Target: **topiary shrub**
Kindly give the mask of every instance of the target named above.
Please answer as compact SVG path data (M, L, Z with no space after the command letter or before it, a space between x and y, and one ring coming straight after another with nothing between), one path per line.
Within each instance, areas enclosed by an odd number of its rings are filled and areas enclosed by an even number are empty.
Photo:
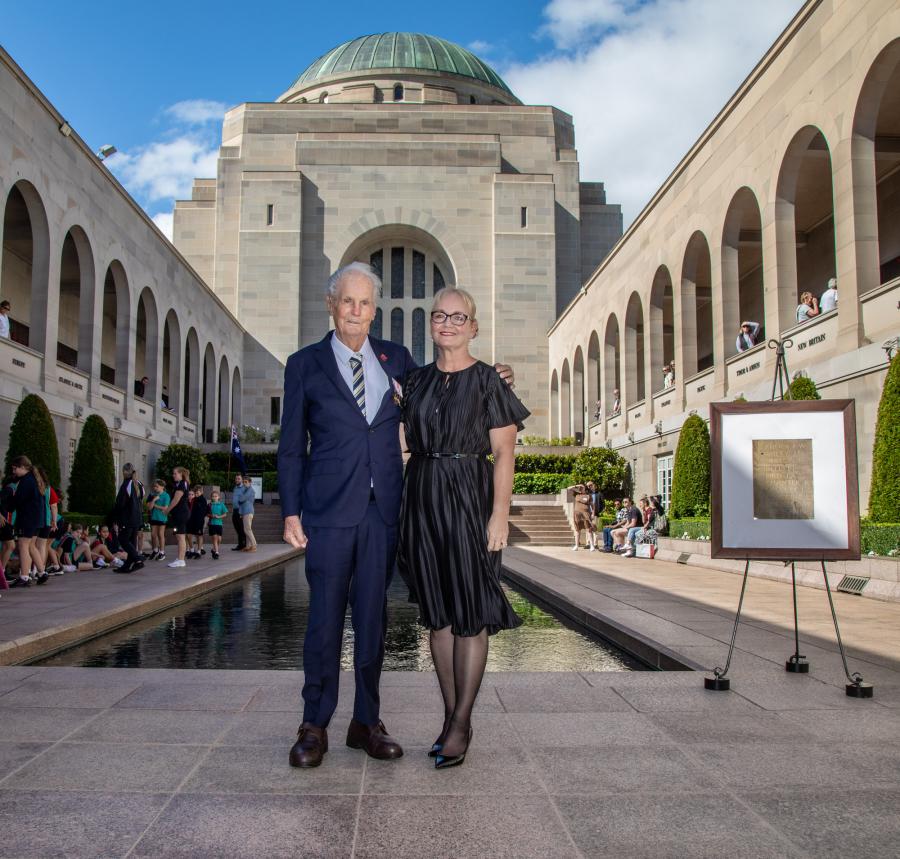
M813 380L805 376L797 376L791 383L788 390L788 396L784 399L799 400L820 400L821 397Z
M900 522L900 352L891 360L884 384L878 410L873 447L873 461L868 510L868 519L872 522Z
M176 466L186 468L190 472L190 484L206 484L208 479L209 465L207 458L200 450L190 445L172 444L165 448L158 456L155 468L155 476L170 485L172 480L172 471Z
M571 475L573 483L585 483L593 480L605 497L615 498L627 493L627 488L630 482L630 469L624 458L612 449L605 447L589 447L576 456Z
M529 472L531 473L515 473L513 477L513 494L556 494L566 487L574 483L571 475L565 474Z
M27 456L33 464L43 466L53 487L60 487L61 481L59 451L54 425L48 408L43 400L36 394L29 394L19 404L10 427L8 445L5 458L4 472L7 477L11 474L10 461L17 456Z
M671 502L668 518L702 517L709 515L710 479L710 443L709 432L705 421L697 415L692 415L683 424L675 454L673 470Z
M103 418L98 415L91 415L85 421L75 454L69 483L68 508L96 516L107 516L115 505L116 481L110 435Z

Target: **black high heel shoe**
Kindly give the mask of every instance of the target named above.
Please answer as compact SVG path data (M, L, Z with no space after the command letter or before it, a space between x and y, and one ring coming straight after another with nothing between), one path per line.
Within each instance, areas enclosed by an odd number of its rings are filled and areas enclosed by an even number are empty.
M427 755L432 758L436 757L440 752L443 746L442 738L444 737L449 726L450 716L444 722L443 728L440 736L433 744Z
M455 767L464 763L473 734L472 728L470 727L465 748L463 752L457 755L448 756L438 753L435 757L435 769Z

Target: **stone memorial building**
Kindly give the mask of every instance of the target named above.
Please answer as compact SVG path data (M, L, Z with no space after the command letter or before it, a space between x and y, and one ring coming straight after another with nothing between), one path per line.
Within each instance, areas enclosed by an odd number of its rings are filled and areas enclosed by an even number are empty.
M176 202L173 243L240 323L278 360L324 336L330 321L322 298L328 275L352 260L368 261L383 274L384 291L373 333L406 345L420 364L433 359L427 322L433 292L447 283L472 291L479 308L480 333L474 344L479 359L501 360L516 367L518 392L533 413L532 424L542 432L548 421L548 329L622 234L620 207L607 204L602 183L581 181L572 117L553 107L523 105L491 67L463 48L436 37L410 33L385 33L349 40L314 61L274 103L243 103L226 113L216 176L196 179L190 200ZM261 423L278 422L282 380L273 377L245 395L245 409L252 408Z

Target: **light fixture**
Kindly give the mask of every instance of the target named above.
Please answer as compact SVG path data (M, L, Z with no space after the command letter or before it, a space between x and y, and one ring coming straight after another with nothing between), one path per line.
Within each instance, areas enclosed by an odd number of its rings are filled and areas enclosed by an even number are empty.
M71 126L64 120L59 126L59 130L62 135L67 138L71 135L72 131Z
M632 444L634 444L635 440L635 436L634 431L629 431L627 435L628 441Z
M113 420L113 424L115 429L120 429L123 424L122 417L114 416Z
M885 351L888 363L892 360L894 352L900 349L900 336L885 341L882 345L882 349Z
M659 436L663 436L663 423L660 419L654 426L654 430Z
M111 144L103 144L96 154L99 159L103 161L117 152L117 148Z
M85 408L81 405L76 403L73 408L74 416L76 418L80 418L83 414Z
M152 431L150 428L146 428L145 431L145 438L150 439L152 436Z

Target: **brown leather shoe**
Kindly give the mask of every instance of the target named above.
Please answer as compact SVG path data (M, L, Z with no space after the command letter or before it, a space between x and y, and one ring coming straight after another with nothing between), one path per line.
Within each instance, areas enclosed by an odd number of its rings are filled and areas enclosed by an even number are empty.
M296 742L292 747L289 754L289 762L292 767L306 768L319 766L322 762L324 755L328 750L327 730L305 722L299 728Z
M374 727L365 725L353 719L350 723L347 734L346 745L351 748L365 750L370 757L382 760L396 759L403 756L403 751L399 743L388 734L385 727L380 720Z

